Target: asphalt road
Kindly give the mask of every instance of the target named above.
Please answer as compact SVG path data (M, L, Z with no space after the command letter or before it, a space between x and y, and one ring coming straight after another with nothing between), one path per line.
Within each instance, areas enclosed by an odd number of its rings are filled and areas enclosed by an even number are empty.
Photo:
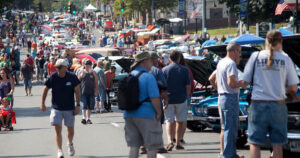
M57 151L54 136L54 128L50 126L49 118L50 110L51 92L50 92L46 102L48 112L42 113L39 108L41 101L41 93L44 85L34 83L33 92L33 96L26 96L22 85L16 87L14 96L15 100L14 110L16 111L17 123L14 127L14 131L0 131L0 158L21 158L25 157L36 158L51 158L56 157ZM123 158L128 156L129 149L126 144L124 137L124 121L122 117L122 113L113 106L114 113L98 114L93 114L92 117L93 125L83 125L80 123L81 115L76 116L75 133L74 144L76 152L76 157L81 158ZM218 157L219 151L219 134L209 130L199 133L187 131L185 137L187 144L184 145L185 150L177 151L175 150L166 154L159 155L158 158L197 158L201 157L206 158L214 158ZM63 132L63 151L65 151L65 156L68 157L67 153L66 136L66 130L64 127ZM238 150L238 154L249 157L249 150L246 145L245 149ZM21 58L23 59L26 53L26 49L21 49ZM263 157L268 157L269 151L266 150L262 152ZM163 134L165 143L166 143L166 133Z

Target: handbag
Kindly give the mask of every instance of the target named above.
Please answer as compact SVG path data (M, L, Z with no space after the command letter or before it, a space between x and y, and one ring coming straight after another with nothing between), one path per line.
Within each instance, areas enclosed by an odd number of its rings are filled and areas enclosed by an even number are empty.
M253 71L251 80L250 84L250 88L246 95L246 100L250 105L251 101L252 94L253 88L254 76L255 72L255 68L256 62L260 53L259 51L258 54L254 62L253 67Z

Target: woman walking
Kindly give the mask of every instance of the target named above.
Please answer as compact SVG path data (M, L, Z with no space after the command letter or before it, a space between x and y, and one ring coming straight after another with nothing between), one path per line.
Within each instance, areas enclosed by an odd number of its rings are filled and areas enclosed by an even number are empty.
M2 100L2 98L7 97L9 100L11 104L9 104L13 106L13 100L14 86L14 82L13 80L5 69L0 69L0 100Z

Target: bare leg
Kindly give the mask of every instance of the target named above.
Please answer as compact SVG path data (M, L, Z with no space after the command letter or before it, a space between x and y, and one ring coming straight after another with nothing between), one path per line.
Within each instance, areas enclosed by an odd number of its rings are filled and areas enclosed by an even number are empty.
M3 126L5 125L3 115L0 115L0 119Z
M100 104L102 110L103 108L104 110L104 101L101 101L101 106Z
M56 139L57 146L58 150L62 150L62 137L61 133L62 129L62 125L55 125Z
M250 144L250 157L253 158L260 158L261 156L260 151L260 147L258 145Z
M157 156L157 151L155 150L153 151L148 151L147 154L147 158L156 158Z
M28 89L25 89L26 95L28 95Z
M183 122L182 136L180 140L183 140L184 139L184 135L186 131L187 125L187 121Z
M180 145L180 138L184 137L183 136L183 122L177 122L176 125L176 145Z
M6 123L5 121L6 125L7 127L10 120L11 116L9 113L6 117Z
M69 144L72 144L74 135L74 127L67 127L68 131L68 140Z
M100 102L96 101L95 106L95 108L96 112L98 108L99 110L99 103Z
M29 92L30 96L32 93L31 92L31 88L29 88Z
M130 150L129 154L129 158L138 158L139 156L139 147L131 147Z
M86 111L88 110L82 110L83 118L84 119L86 119Z
M166 123L166 131L168 139L168 143L172 143L172 141L175 137L173 133L173 123Z
M280 145L273 145L273 158L282 158L283 156L282 146Z
M86 114L88 119L90 119L91 111L92 110L86 110L87 113Z

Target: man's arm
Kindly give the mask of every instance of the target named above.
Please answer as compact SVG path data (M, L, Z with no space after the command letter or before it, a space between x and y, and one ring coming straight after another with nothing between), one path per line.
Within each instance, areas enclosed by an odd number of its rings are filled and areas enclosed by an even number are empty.
M155 97L157 98L151 98L151 100L152 104L155 109L156 113L156 119L159 121L161 118L162 113L161 108L161 101L159 97Z
M209 81L212 86L216 89L217 89L217 81L216 74L214 71L214 74L213 72L209 78Z
M74 115L77 115L80 111L80 84L78 84L74 89L75 94L76 104L75 108Z
M190 96L191 94L190 95L191 91L191 85L186 85L185 88L186 88L186 92L187 96Z
M40 108L42 112L45 112L46 110L45 102L47 95L48 91L48 87L46 86L45 86L43 91L42 94L42 100L41 107Z
M297 95L297 85L290 85L292 86L287 86L287 91L291 96L293 99L293 101L300 101L300 99Z
M98 94L98 87L99 89L98 84L98 77L95 71L93 71L94 78L95 78L94 82L95 88L95 98Z
M106 88L106 84L104 80L104 77L100 77L100 81L104 88L105 90Z
M240 82L237 82L235 79L235 75L233 75L227 78L227 84L232 88L239 88L243 86L244 85Z

